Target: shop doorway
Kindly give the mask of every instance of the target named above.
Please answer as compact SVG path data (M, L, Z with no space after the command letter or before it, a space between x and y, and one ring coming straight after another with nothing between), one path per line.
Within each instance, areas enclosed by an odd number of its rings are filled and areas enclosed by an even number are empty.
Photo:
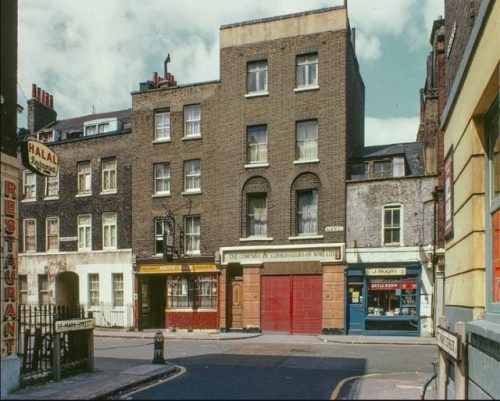
M363 278L349 278L347 291L348 309L348 333L351 334L361 333L364 329L364 323L365 311L363 299Z
M233 330L240 330L243 328L242 319L243 310L242 299L243 281L242 277L234 277L231 283L230 299L231 311L231 319L229 327Z
M140 281L140 301L141 323L141 329L156 328L165 328L164 322L165 296L164 292L165 288L165 278L162 276L151 278L146 278Z

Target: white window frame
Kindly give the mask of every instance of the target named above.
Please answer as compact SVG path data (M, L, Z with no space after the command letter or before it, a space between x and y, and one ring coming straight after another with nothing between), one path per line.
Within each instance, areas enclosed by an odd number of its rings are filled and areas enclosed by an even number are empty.
M296 124L296 158L295 162L299 163L314 162L318 162L318 120L307 120L305 121L298 121ZM300 155L300 145L306 146L311 143L315 143L315 154L309 157L306 156L302 157ZM314 138L312 139L308 137L307 133L309 133L309 125L314 126L310 129L314 129ZM305 129L305 138L300 140L299 139L299 132L302 133Z
M45 198L46 200L55 199L59 199L59 171L55 177L46 177L45 182ZM51 188L51 183L56 189L55 194L49 194L49 188Z
M101 160L101 168L102 194L108 194L117 193L117 162L116 158L109 158ZM108 186L105 185L106 181L106 175L108 179Z
M77 165L77 196L88 196L92 194L92 172L90 160L85 162L79 162ZM82 179L85 184L85 188L82 188Z
M193 159L192 160L188 160L184 162L184 190L183 194L196 193L201 193L201 159ZM196 186L189 189L188 185L189 180L199 184ZM192 166L197 163L199 167L198 172L189 168Z
M160 195L165 196L170 195L171 175L170 163L166 162L156 163L153 165L154 183L154 195ZM164 172L167 173L163 176L160 176L158 171L160 166L164 166L165 168ZM169 188L165 190L159 190L160 183L162 183Z
M103 212L102 215L102 244L103 250L112 249L117 249L117 241L118 241L117 237L118 233L117 226L117 212ZM112 219L109 223L105 223L105 217Z
M308 236L314 236L318 234L318 219L319 215L318 211L319 195L318 191L315 189L310 189L308 190L301 190L296 192L296 228L297 236L301 237ZM302 216L307 212L299 210L299 197L302 195L308 194L311 193L315 202L314 207L315 210L311 212L315 215L315 230L309 231L301 231L299 222L304 220Z
M268 193L247 193L247 226L246 230L247 238L267 238L268 226ZM252 231L251 221L256 221L255 216L259 217L257 213L252 213L252 210L250 208L251 199L256 199L259 198L264 198L265 202L265 209L261 216L263 215L265 224L261 224L264 232L259 233L255 233L255 227Z
M171 115L169 111L159 110L154 112L154 125L155 123L154 132L154 142L167 142L171 141Z
M201 221L200 216L185 216L184 220L185 252L186 255L201 255ZM198 244L197 250L190 246L193 242ZM197 222L197 225L194 223Z
M255 126L248 126L246 134L246 144L247 162L246 166L257 165L267 165L268 155L268 132L267 125L257 125ZM263 129L265 136L264 141L253 144L249 142L250 131L253 129L258 130ZM254 161L252 158L252 150L257 149L257 154L259 154L259 149L263 147L265 148L263 160L256 158Z
M381 231L381 245L384 247L395 247L404 246L403 237L403 230L404 226L403 215L403 204L394 203L392 204L387 204L382 206ZM391 242L385 243L385 231L386 229L390 230L394 230L398 228L398 227L392 224L386 228L385 221L385 210L398 210L399 212L399 242Z
M32 202L36 201L37 183L37 178L35 173L28 170L24 170L23 173L23 202ZM28 190L27 189L32 187L32 193L28 198L27 194ZM28 183L28 177L32 180L34 180L32 182Z
M201 116L202 112L201 108L201 104L193 104L184 106L184 139L197 138L201 138L202 133L201 132ZM189 117L190 111L195 111L197 115L196 118ZM198 126L198 130L190 130L189 127L195 127Z
M89 273L87 278L88 280L88 304L90 307L99 306L100 304L100 282L99 273Z
M37 251L37 223L35 218L28 218L23 220L23 249L24 253L33 253ZM34 245L34 249L31 249L27 250L27 227L28 223L31 224L32 222L34 233L33 237Z
M46 220L46 252L58 252L59 250L59 237L60 233L59 218L57 217L47 217ZM50 248L50 238L53 236L55 237L56 235L51 235L49 229L50 225L50 221L57 221L57 239L55 243L57 244L57 248Z
M123 273L112 273L112 304L114 308L119 307L124 307L124 277Z
M158 255L162 255L163 253L163 233L165 224L164 223L164 218L162 217L156 217L154 220L154 225L155 241L154 246L155 254ZM161 250L161 252L157 252L157 242L160 241L162 245ZM160 234L156 228L161 227L161 232Z
M247 69L246 92L247 96L258 95L268 95L268 64L267 60L257 60L248 62L247 63ZM255 88L253 91L250 86L251 77L254 77L255 83Z
M296 60L296 90L315 89L319 88L318 83L318 53L309 53L307 54L297 55ZM304 83L299 83L299 77L302 70L304 71ZM314 69L315 71L315 80L310 81L310 71Z
M90 251L92 248L92 214L83 214L77 216L78 234L78 251ZM83 223L82 225L81 220L85 218L89 218L89 223L87 224ZM82 234L85 235L83 239L85 243L81 247L82 241ZM86 238L87 234L89 238L88 244ZM83 229L83 234L82 232Z

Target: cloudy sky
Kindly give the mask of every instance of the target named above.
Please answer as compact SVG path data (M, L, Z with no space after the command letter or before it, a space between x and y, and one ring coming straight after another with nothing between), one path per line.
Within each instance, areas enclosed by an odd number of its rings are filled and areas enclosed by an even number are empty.
M52 94L59 119L85 115L94 112L104 112L132 107L130 92L138 90L138 84L151 78L152 71L163 72L163 59L170 53L169 71L173 73L178 83L185 84L219 79L219 27L225 24L339 5L344 0L185 0L181 1L163 0L18 0L19 39L18 103L25 107L33 83ZM419 90L425 81L425 59L430 50L429 38L433 20L444 14L444 0L348 0L348 11L351 27L356 28L356 50L365 87L366 145L414 141L416 137L419 109ZM18 122L18 127L26 127L26 107Z

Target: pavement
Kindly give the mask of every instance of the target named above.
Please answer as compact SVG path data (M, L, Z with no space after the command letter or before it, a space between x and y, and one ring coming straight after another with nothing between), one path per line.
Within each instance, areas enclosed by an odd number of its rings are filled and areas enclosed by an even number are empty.
M65 400L80 399L105 399L116 393L175 374L180 368L167 361L163 364L136 364L126 367L117 359L115 363L97 364L92 372L81 373L58 382L50 381L44 384L27 386L8 395L6 399L18 400L55 399ZM429 373L416 372L410 373L395 372L383 374L370 374L347 378L341 381L332 393L331 399L421 399L421 389L430 377ZM191 332L179 330L172 332L168 330L162 330L165 339L192 340L242 340L254 338L254 341L278 342L299 340L298 336L293 335L234 332L222 333L214 331L195 331ZM324 342L353 344L424 345L435 346L435 338L431 337L362 336L332 335L320 335L319 339ZM94 337L153 339L157 330L129 331L104 329L94 331ZM427 390L425 399L436 399L436 381L433 381ZM314 336L307 336L312 341Z

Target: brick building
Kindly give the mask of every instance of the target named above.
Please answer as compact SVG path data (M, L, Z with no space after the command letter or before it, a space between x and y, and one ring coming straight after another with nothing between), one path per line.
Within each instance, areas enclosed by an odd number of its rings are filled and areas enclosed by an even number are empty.
M434 208L433 192L437 182L436 175L425 175L424 148L421 142L364 147L353 153L350 160L350 179L347 183L347 211L346 258L347 262L346 327L348 334L422 335L429 336L433 334L433 271L429 256L432 251L433 236Z
M178 86L165 67L164 80L155 73L152 80L141 84L139 91L132 94L132 124L136 142L133 163L133 248L136 259L136 287L138 294L138 326L264 330L312 333L342 333L344 329L344 270L346 163L349 152L364 145L364 86L360 76L345 6L221 26L220 31L220 81ZM166 242L171 240L174 250L173 261L163 262L162 247L164 227L169 227Z
M56 153L59 161L59 171L57 177L42 177L28 170L22 171L22 199L20 203L19 254L19 286L21 303L84 304L93 312L98 326L133 326L132 299L131 176L130 109L58 120L52 96L33 85L32 97L28 102L28 125L33 135Z

